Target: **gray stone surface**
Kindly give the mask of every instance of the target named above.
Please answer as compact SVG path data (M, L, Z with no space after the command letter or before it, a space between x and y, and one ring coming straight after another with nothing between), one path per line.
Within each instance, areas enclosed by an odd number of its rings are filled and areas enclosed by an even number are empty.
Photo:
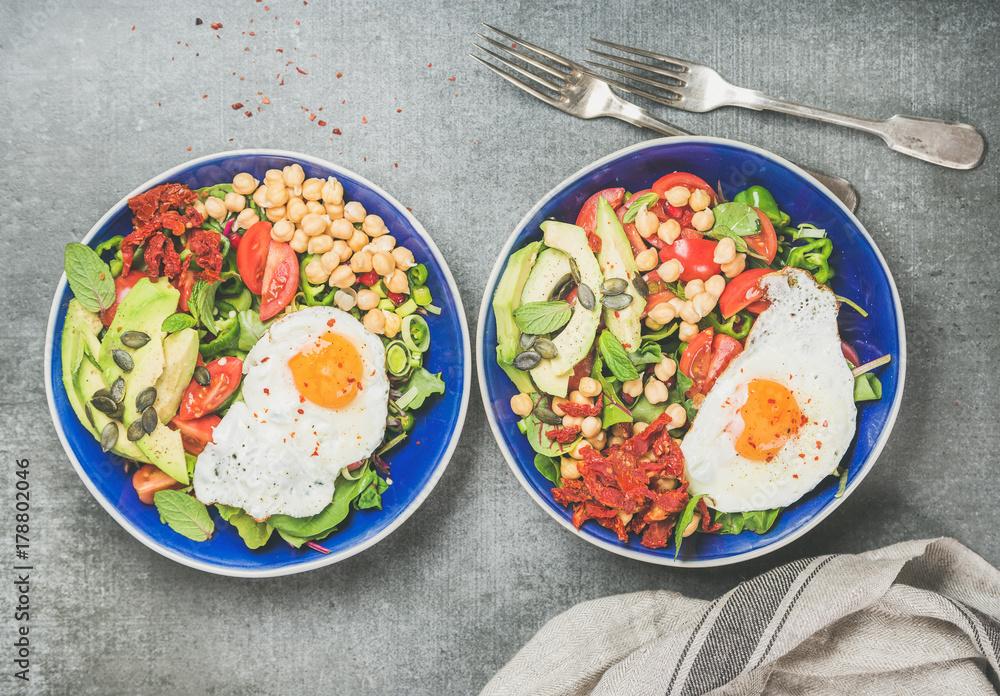
M488 271L508 233L532 203L576 168L651 135L615 121L578 121L539 104L481 68L466 56L481 20L580 58L589 34L661 49L713 65L735 82L794 99L862 115L915 114L973 122L994 145L1000 134L1000 6L992 2L621 2L338 2L265 0L257 3L25 2L0 2L0 188L0 294L8 317L0 336L0 529L11 544L14 458L31 459L33 482L32 683L22 686L11 675L14 591L8 579L0 582L0 693L88 694L473 693L550 617L584 598L658 587L709 598L782 561L819 553L859 551L910 538L953 535L995 564L1000 563L1000 539L996 533L998 299L1000 172L995 151L973 172L944 170L891 152L870 136L778 115L727 109L704 115L656 110L692 131L738 139L847 177L861 192L860 217L883 251L898 283L908 328L909 376L900 419L879 463L854 496L806 537L766 558L715 570L679 570L643 564L601 551L561 529L520 488L493 441L476 391L457 455L425 505L391 537L355 558L315 572L271 580L233 580L190 570L149 551L123 531L89 495L67 462L49 419L42 382L42 346L47 315L66 242L80 239L105 210L140 182L191 157L233 148L283 147L331 159L377 182L410 207L446 253L474 327Z

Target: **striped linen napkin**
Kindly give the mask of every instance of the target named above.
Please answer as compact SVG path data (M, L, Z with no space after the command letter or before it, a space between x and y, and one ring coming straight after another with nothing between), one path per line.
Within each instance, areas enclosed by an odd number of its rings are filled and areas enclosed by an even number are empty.
M486 686L481 696L532 695L544 696L621 695L771 694L805 696L820 694L993 694L1000 685L1000 573L979 556L951 538L906 542L857 555L829 555L792 562L741 584L714 602L695 600L669 591L647 591L584 602L551 620Z

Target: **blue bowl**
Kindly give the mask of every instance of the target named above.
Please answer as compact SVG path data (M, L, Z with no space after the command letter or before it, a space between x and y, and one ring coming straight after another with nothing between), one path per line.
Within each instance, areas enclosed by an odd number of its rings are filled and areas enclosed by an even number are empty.
M489 280L480 311L477 346L479 379L486 411L497 441L513 472L531 496L562 526L593 544L631 558L664 565L699 566L725 565L763 555L795 540L816 525L849 496L873 466L890 433L900 405L905 372L905 342L902 313L895 285L883 258L863 226L829 190L798 167L769 152L737 142L714 138L681 137L654 140L618 151L577 172L547 194L521 221L501 252ZM829 476L819 486L783 512L775 526L764 536L749 532L730 536L697 534L686 540L676 561L672 549L645 549L634 536L628 543L621 543L615 534L591 521L575 530L569 510L553 500L550 482L534 469L534 453L518 428L508 402L517 390L496 363L496 326L491 304L495 289L511 252L542 237L539 226L546 218L573 222L584 201L599 190L620 185L633 192L648 188L662 175L675 171L688 171L711 183L719 182L727 199L753 184L766 187L795 222L811 222L827 231L836 248L832 261L836 275L830 284L835 292L856 301L870 313L866 320L850 310L842 312L839 323L842 337L855 347L863 363L889 353L893 361L876 373L884 387L881 401L859 404L857 436L842 461L850 467L845 495L835 499L839 481Z
M227 152L203 157L179 166L148 181L120 201L92 228L83 241L94 246L116 235L127 235L132 229L127 199L162 183L177 182L193 188L230 181L236 173L248 171L261 181L268 169L299 163L309 178L335 176L343 185L347 199L361 202L368 211L380 215L398 240L413 251L417 261L428 266L428 285L442 314L427 317L436 350L427 353L427 370L442 373L447 393L428 402L405 444L390 454L392 484L382 497L382 510L352 511L341 527L321 544L332 552L328 556L311 550L290 548L277 534L261 549L249 551L232 525L219 521L213 506L211 513L216 519L216 533L209 542L192 542L160 523L156 509L139 501L121 458L103 453L94 437L82 426L68 401L63 385L60 339L71 291L63 274L52 305L46 337L45 380L50 411L64 449L87 488L114 519L146 546L179 563L217 574L244 577L274 576L301 572L336 562L370 547L396 529L425 500L441 476L458 443L468 404L471 369L471 354L465 315L459 293L445 260L429 235L406 209L382 189L348 170L309 156L283 151L258 150Z

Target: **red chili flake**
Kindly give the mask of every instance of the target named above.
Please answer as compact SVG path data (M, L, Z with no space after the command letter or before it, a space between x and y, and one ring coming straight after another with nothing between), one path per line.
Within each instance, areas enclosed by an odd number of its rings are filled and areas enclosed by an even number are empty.
M396 111L397 113L401 113L402 109L397 109Z
M300 399L300 403L304 403L305 401L305 397L301 395L300 394L299 401Z
M250 33L249 31L249 35L251 36L255 36L255 33L251 31Z
M206 93L204 96L203 94L203 99L208 98L208 96Z
M314 121L316 118L316 114L314 113L312 114L310 114L309 119L310 121Z
M234 110L238 110L243 108L244 104L242 102L239 102L232 104L231 107Z
M304 410L302 409L297 409L297 413L301 415L305 414L304 413Z
M324 127L328 124L325 121L321 120L319 122L318 120L318 125L322 127Z
M365 124L369 123L368 122L366 117L363 117L362 122Z
M252 112L248 110L244 112L246 117L252 117L253 113Z
M797 474L793 474L793 478L796 479L798 478L798 475Z
M334 128L332 132L336 135L342 135L342 131L338 128Z
M190 152L192 149L191 145L190 147L189 145L186 150Z
M338 72L336 76L336 78L341 78L343 73L342 72Z
M131 30L134 31L135 29L135 25L132 25Z
M398 168L398 163L394 163L394 167L397 168Z
M329 319L327 323L328 328L329 327L333 327L335 325L336 321L335 319Z
M296 71L303 75L308 75L308 73L304 71L300 68L296 66Z
M450 77L449 80L453 82L456 81L456 77Z
M270 101L268 97L263 97L262 99L262 103L265 104L270 104Z
M199 26L203 24L203 20L200 18L196 18L195 21L195 25L198 26Z
M428 68L432 67L432 63L428 63Z
M283 49L279 48L280 49L276 49L276 52L282 53L284 52Z
M265 395L269 395L270 392L268 388L264 388L263 391Z
M223 24L220 22L214 22L210 25L213 30L217 30L223 28Z

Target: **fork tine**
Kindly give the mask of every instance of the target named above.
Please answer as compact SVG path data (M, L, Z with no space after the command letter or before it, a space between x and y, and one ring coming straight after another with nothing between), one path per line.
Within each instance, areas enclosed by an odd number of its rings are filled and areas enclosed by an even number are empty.
M562 79L566 78L567 74L556 69L532 57L520 52L514 51L509 47L491 38L477 32L477 36L509 54L555 77Z
M506 32L485 23L483 25L495 32L516 43L570 69L578 67L578 64L548 50L522 40Z
M470 53L469 56L485 66L500 76L536 98L552 106L562 109L564 108L560 101L540 91L521 81L476 55Z
M672 95L675 99L679 99L683 96L669 87L671 86L658 81L649 79L629 72L616 67L603 64L592 61L587 60L583 61L588 64L613 73L618 74L633 80L665 91Z
M680 72L662 68L645 63L618 56L616 56L592 49L587 49L588 52L614 62L618 62L641 70L645 70L652 73L672 80L675 85L682 87L687 84L677 76ZM632 76L628 73L621 73L627 76Z
M472 44L478 49L491 56L502 65L524 77L542 86L557 92L563 89L564 85L557 85L548 79L526 70L510 60L477 44Z
M668 98L631 86L613 78L601 75L596 75L588 69L584 69L587 73L593 75L599 79L626 92L640 96L661 104L669 106L677 106L676 102L681 97Z
M603 45L619 51L657 60L678 66L681 71L689 71L699 64L658 53L634 48L592 37L590 37L591 40Z

